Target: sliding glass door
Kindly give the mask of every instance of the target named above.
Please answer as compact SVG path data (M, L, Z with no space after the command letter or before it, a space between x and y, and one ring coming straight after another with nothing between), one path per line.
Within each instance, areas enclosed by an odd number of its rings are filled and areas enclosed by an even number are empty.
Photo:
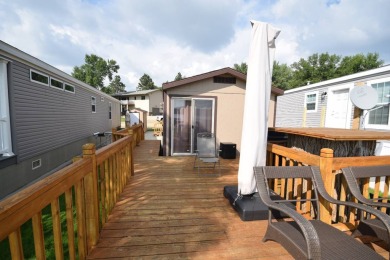
M208 98L172 98L171 120L171 147L172 155L189 154L193 154L196 149L196 134L202 132L214 132L214 111L215 103L214 99Z

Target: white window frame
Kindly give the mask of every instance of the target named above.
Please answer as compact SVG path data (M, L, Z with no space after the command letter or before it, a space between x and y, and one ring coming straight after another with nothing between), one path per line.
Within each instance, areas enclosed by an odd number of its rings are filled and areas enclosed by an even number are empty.
M50 77L46 74L40 72L32 69L30 69L30 81L35 83L47 86L49 86L50 82ZM33 72L39 74L48 78L48 82L47 84L39 81L37 81L32 78L32 74Z
M369 115L370 111L369 110L365 110L363 116L364 114L364 128L376 129L385 130L390 130L390 112L389 115L388 123L387 125L373 124L369 124ZM383 83L388 82L390 81L390 77L385 77L387 78L383 78L370 81L367 82L367 85L371 86L373 84ZM383 103L382 103L378 103L377 106L387 105ZM376 108L374 107L372 110L373 110ZM389 105L388 103L387 106Z
M7 67L8 61L3 59L0 59L0 99L0 130L1 128L0 135L0 154L3 154L3 156L10 156L14 155L12 148L12 139L10 121L8 93Z
M305 108L307 113L313 113L317 112L318 108L318 100L319 92L317 91L313 92L311 92L305 93L304 104L304 108ZM307 103L308 105L307 99L309 95L316 95L315 102L314 101L315 105L315 109L313 110L308 110L307 107ZM309 102L312 103L314 102Z
M109 102L109 120L112 120L112 104L113 103Z
M75 86L72 85L66 82L64 82L64 91L75 94ZM73 91L68 90L66 89L66 85L67 85L73 88Z
M96 98L95 96L91 96L91 107L92 113L96 113L96 104L97 106Z
M63 91L64 89L64 82L56 78L52 77L51 76L49 80L50 84L50 87L55 89ZM54 80L58 82L62 83L62 88L60 88L56 86L52 85L52 80Z

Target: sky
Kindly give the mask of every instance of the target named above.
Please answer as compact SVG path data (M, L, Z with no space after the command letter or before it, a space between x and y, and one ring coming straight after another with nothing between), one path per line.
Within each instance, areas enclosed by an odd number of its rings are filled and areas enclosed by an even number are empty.
M250 20L265 22L282 30L276 41L275 61L289 65L315 53L326 53L347 56L358 54L377 53L386 64L390 64L390 0L218 0L11 0L0 0L0 40L9 44L71 75L73 67L82 65L86 54L95 54L106 60L113 59L120 65L119 74L128 91L134 91L141 77L145 72L152 78L156 86L161 86L164 82L173 81L178 72L188 77L248 61L251 27Z

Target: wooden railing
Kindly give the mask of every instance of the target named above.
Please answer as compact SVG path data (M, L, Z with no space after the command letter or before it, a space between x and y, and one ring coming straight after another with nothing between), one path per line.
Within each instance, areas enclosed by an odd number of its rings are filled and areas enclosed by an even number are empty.
M341 168L352 166L369 166L390 164L390 156L376 156L354 157L333 157L333 150L326 148L321 149L321 155L314 155L298 149L281 146L276 144L268 143L267 150L267 165L274 166L297 166L308 165L320 167L322 177L325 184L325 187L329 194L340 200L346 201L348 197L347 185L341 173ZM349 212L343 207L336 207L323 201L320 208L320 216L321 220L327 223L346 223L348 227L355 224L356 218L356 212ZM298 181L289 187L281 187L281 183L274 187L277 192L290 193L300 193L297 190L304 188ZM379 184L380 180L376 179L375 187L373 193L374 198L378 198L379 194ZM368 180L364 189L364 195L368 197ZM389 184L387 179L387 185Z
M64 245L69 253L69 259L84 259L97 242L101 228L105 223L118 198L130 176L134 174L133 159L132 161L134 138L131 134L122 133L120 139L96 151L94 144L87 144L83 146L83 154L81 158L75 159L72 164L37 182L0 202L0 241L8 239L12 259L24 259L21 225L31 220L35 255L36 259L45 259L47 251L45 247L45 234L49 232L53 234L55 259L64 259ZM50 217L53 223L52 232L42 225L42 212L50 204L51 212ZM64 215L66 219L66 228L60 228L64 219ZM63 242L63 237L67 237L67 243Z
M114 128L112 130L112 135L113 141L115 141L129 134L133 135L133 138L135 141L133 145L138 145L143 139L144 141L144 131L143 124L137 124L130 127L125 128L121 130L118 130Z

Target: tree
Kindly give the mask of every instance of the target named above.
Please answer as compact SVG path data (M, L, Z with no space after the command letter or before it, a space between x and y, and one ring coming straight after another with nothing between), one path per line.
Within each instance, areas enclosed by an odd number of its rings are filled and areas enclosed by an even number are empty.
M272 85L273 87L277 87L285 90L289 89L289 85L288 85L292 77L292 69L286 64L279 64L278 62L274 61L273 68L272 81ZM234 69L242 73L247 74L247 70L248 66L245 62L240 63L242 64L234 64Z
M248 67L246 63L244 62L240 63L242 64L234 64L234 67L233 68L238 71L242 73L247 74L247 69Z
M378 53L369 53L366 55L360 54L342 57L337 55L329 55L327 52L322 54L314 54L309 56L307 60L302 59L298 62L292 64L291 66L293 70L293 77L290 82L291 88L302 86L310 82L311 84L359 72L380 67L384 64L383 60L380 60Z
M329 55L328 53L318 54L317 53L308 57L308 59L306 60L302 58L299 61L292 64L291 67L293 71L293 75L290 83L290 87L292 88L305 85L309 83L311 84L330 79L337 77L337 69L341 56L335 55Z
M274 60L272 79L272 86L286 90L335 78L371 69L377 68L383 65L384 61L380 59L378 53L368 53L367 55L359 54L352 56L342 57L338 55L325 53L320 54L316 53L306 59L302 58L298 61L289 66L286 64L280 64ZM235 69L246 74L247 70L247 64L243 62L239 65L234 63L234 69Z
M272 78L272 86L286 90L290 88L289 82L291 81L293 72L291 68L286 64L279 64L278 62L274 61L273 67Z
M111 83L114 73L117 73L120 67L115 60L107 60L107 61L100 57L94 54L89 55L87 53L85 56L85 63L79 67L75 66L71 75L75 78L80 80L100 90L107 89L104 85L104 81L106 76Z
M347 75L355 73L372 69L377 68L383 65L384 61L379 59L379 54L375 53L368 53L365 57L364 54L357 54L353 56L347 56L342 59L340 65L338 69L338 75L341 76Z
M140 79L137 87L137 91L144 90L157 89L157 88L154 83L151 77L147 74L143 74L143 75Z
M175 81L176 81L184 79L185 77L184 78L180 72L179 71L174 80Z
M121 78L119 75L115 75L114 79L113 79L107 87L103 87L102 90L104 92L110 95L113 94L123 92L125 91L125 84L121 82Z

